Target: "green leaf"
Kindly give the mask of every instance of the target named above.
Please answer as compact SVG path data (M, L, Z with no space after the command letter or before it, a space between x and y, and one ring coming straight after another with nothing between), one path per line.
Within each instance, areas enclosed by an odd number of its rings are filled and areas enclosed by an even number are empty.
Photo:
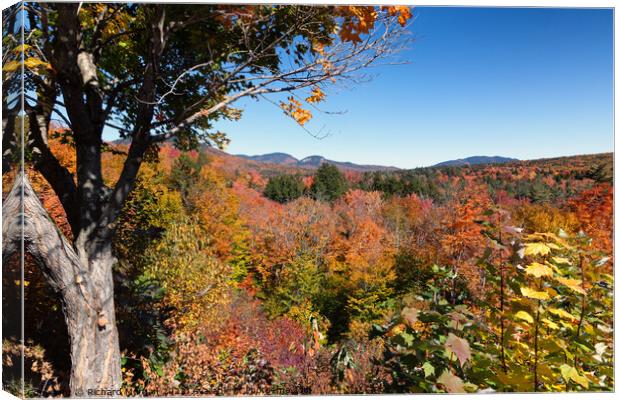
M409 347L413 344L414 340L415 339L413 335L407 332L401 332L397 337L397 339L401 339L401 343L406 346Z
M428 362L425 362L422 367L424 371L425 377L425 378L435 373L435 369L434 369L433 365Z

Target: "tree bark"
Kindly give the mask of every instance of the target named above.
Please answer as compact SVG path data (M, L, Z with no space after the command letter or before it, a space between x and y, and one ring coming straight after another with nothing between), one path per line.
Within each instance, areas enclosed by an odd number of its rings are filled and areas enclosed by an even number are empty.
M121 384L120 355L114 309L113 292L112 267L114 260L110 244L101 244L86 265L81 261L77 251L62 234L51 219L31 186L28 177L19 172L13 187L3 204L3 261L7 260L10 255L19 250L20 241L23 233L25 251L31 254L53 289L61 294L62 306L70 338L71 357L72 365L70 381L71 396L91 396L117 394Z

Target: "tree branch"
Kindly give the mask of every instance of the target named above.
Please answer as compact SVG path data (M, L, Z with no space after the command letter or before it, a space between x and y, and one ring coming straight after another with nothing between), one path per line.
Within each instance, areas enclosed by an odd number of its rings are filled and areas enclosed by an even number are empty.
M3 252L2 258L5 263L11 255L18 251L23 236L25 252L32 255L54 290L63 294L63 298L84 298L88 304L94 304L88 296L89 291L81 289L89 285L88 271L83 268L75 251L67 239L63 236L49 216L31 185L27 176L20 172L16 175L12 189L3 202L2 212ZM73 310L78 313L82 310Z
M73 175L64 167L60 163L50 150L47 139L48 134L47 129L49 121L42 115L33 108L29 108L27 115L29 116L30 130L30 144L33 152L34 160L34 166L38 172L40 172L48 182L58 197L65 211L68 221L73 233L77 236L80 230L80 218L77 188L75 184Z

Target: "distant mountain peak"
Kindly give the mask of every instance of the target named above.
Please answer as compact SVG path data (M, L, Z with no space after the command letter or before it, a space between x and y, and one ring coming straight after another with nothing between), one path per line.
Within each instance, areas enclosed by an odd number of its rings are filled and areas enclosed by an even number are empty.
M365 171L378 171L397 170L398 168L388 166L366 165L355 164L350 162L342 162L330 160L320 155L312 155L299 160L289 154L277 152L268 154L251 156L245 155L236 155L239 157L259 162L293 166L305 168L318 168L321 164L326 163L332 164L339 168L344 169L364 172Z
M286 153L277 152L267 154L251 156L243 155L237 155L237 156L255 161L268 163L272 163L286 165L296 165L299 161L294 157Z
M434 167L451 166L479 165L484 164L496 164L514 162L520 161L518 159L500 156L473 156L467 158L452 160L445 161L434 165Z
M308 165L309 164L316 165L318 166L324 162L327 161L324 157L316 155L314 155L306 157L299 161L300 164Z

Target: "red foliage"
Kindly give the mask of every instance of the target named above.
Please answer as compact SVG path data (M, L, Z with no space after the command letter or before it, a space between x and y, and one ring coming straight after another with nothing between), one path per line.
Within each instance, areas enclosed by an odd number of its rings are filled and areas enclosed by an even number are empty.
M613 254L613 187L609 184L599 184L588 190L583 191L577 198L571 200L569 203L570 208L576 213L583 229L593 240L593 247L600 249L610 256Z

